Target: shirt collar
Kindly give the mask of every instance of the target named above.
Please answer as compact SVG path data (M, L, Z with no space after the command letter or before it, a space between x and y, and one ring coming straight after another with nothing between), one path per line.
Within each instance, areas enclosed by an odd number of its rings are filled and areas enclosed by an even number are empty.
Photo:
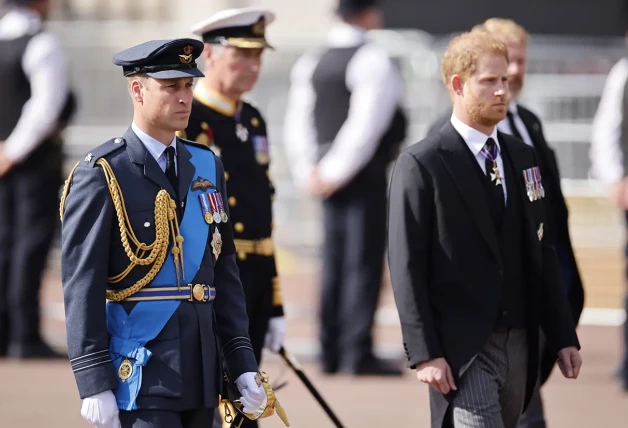
M327 39L329 44L335 47L346 47L357 46L365 42L366 36L366 30L359 27L348 24L344 22L340 22L333 27L328 34Z
M143 131L133 122L131 126L132 130L138 137L152 156L153 156L156 161L162 156L166 148L170 146L174 147L175 151L175 156L177 152L176 135L173 139L169 146L165 146L164 144L150 136Z
M462 137L474 156L477 156L485 145L488 138L493 138L500 152L501 150L497 136L497 127L495 127L490 135L487 135L469 126L461 121L453 114L450 119L452 124L456 130Z
M510 101L508 108L509 111L515 115L518 115L518 110L517 103L513 100L514 101Z

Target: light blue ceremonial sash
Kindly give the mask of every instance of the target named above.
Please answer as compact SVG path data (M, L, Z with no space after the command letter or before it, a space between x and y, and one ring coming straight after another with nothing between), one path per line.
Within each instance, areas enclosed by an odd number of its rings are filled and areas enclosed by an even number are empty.
M128 411L138 409L136 401L142 382L142 368L150 360L151 352L143 346L158 335L179 306L181 300L161 300L157 301L139 301L128 316L120 303L106 302L108 330L112 337L110 343L110 354L118 375L118 386L114 391L119 409ZM210 229L210 225L205 221L198 200L199 193L212 193L218 190L214 188L193 190L191 181L186 200L186 210L180 225L180 232L184 239L183 246L185 277L191 282L198 271L205 252ZM215 185L216 181L215 155L206 150L190 146L185 147L193 154L190 160L196 169L195 176L207 179ZM178 284L172 252L169 252L164 264L155 278L148 287L172 286ZM129 361L121 371L120 367L125 360Z

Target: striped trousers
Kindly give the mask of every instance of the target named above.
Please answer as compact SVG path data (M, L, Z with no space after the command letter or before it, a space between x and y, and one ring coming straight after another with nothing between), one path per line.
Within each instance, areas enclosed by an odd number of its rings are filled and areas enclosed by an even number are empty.
M526 329L495 329L484 348L469 364L458 382L458 390L449 407L444 427L455 428L516 428L523 409L526 387L528 350Z

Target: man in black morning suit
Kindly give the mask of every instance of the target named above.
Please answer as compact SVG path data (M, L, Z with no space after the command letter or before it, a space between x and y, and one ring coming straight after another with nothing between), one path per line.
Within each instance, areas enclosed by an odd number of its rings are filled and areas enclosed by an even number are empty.
M528 36L526 30L511 20L498 18L490 18L472 31L487 31L499 38L507 45L510 58L509 69L509 88L511 95L507 116L496 126L500 131L516 137L535 149L546 193L545 201L547 220L553 235L561 271L563 288L568 298L574 321L577 325L584 306L584 290L571 242L569 231L568 217L569 213L561 187L560 175L555 153L545 139L541 122L533 112L516 102L522 90L525 77ZM542 428L546 426L540 390L536 389L529 408L520 421L519 428ZM539 388L547 381L555 364L555 358L548 349L544 347L541 339L541 358L539 372ZM438 118L431 126L428 134L438 132L451 116L450 110Z
M508 55L505 44L485 33L465 33L454 39L445 52L442 63L443 79L455 105L451 119L439 131L405 150L395 164L390 190L389 219L389 263L394 294L399 313L408 366L416 369L418 380L430 384L432 427L514 428L533 391L537 378L539 325L543 328L548 345L566 377L577 378L581 364L577 334L561 284L559 266L545 214L542 181L534 151L517 139L498 132L495 126L506 116L508 97L507 73Z
M187 126L191 107L193 78L203 76L194 61L203 50L203 43L192 39L150 41L118 53L114 57L114 64L121 66L134 107L133 122L125 134L93 149L76 166L66 184L62 198L62 275L70 362L83 403L81 413L88 422L100 428L174 428L210 426L222 386L221 353L226 361L228 372L241 393L245 411L252 412L262 404L266 394L256 381L257 365L249 338L244 296L238 274L228 207L221 213L215 208L216 197L227 198L223 166L208 148L176 137L174 132Z

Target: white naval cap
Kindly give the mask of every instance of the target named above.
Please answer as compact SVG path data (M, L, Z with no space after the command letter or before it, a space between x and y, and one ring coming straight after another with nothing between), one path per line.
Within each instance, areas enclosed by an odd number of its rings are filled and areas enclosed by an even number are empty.
M205 43L218 44L243 48L262 48L267 47L272 48L265 39L265 32L266 26L273 22L275 18L275 14L267 8L257 7L247 7L222 10L216 13L207 19L196 24L192 28L192 32L201 37Z

